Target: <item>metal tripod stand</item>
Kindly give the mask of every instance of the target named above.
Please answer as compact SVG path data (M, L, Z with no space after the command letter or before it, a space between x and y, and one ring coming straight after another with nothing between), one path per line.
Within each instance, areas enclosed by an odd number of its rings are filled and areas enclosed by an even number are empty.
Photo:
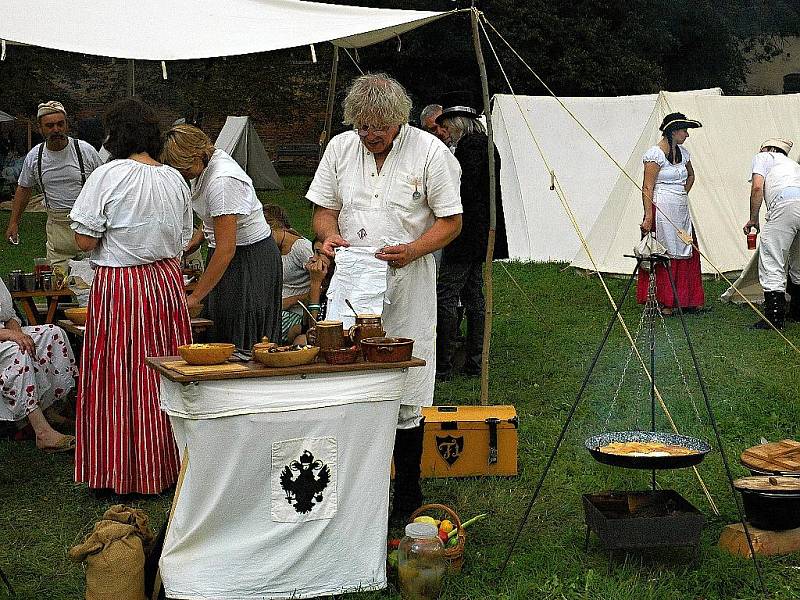
M652 255L648 257L636 257L637 264L627 282L622 295L616 304L616 308L608 324L601 342L595 354L548 459L519 525L500 569L499 575L505 571L549 471L590 380L592 374L618 317L622 306L643 262L647 262L652 277L656 277L656 267L663 268L667 273L671 288L674 302L704 401L711 425L713 429L731 491L736 505L739 520L742 524L758 580L763 593L767 593L760 566L753 545L748 525L745 520L742 505L734 486L734 481L704 381L679 301L677 290L670 266L670 257L662 255ZM654 360L653 323L650 327L651 342L650 346L651 356L651 422L654 429L655 415L654 395L655 387L653 372ZM653 471L652 484L655 488L655 472Z

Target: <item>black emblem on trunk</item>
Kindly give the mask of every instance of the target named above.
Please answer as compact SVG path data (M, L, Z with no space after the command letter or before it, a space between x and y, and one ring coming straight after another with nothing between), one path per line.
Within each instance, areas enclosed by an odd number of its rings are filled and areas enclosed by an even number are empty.
M441 457L451 466L459 459L464 446L464 440L463 436L458 437L448 436L450 435L442 437L436 436L437 449Z
M293 506L298 513L307 513L311 511L315 503L320 503L323 499L323 493L330 480L330 468L320 461L314 459L313 454L306 449L302 454L299 461L293 461L282 470L280 478L281 486L285 492L285 496L288 503ZM298 474L293 476L293 471Z
M357 237L358 235L359 239L364 239L366 236L367 238L367 231L363 228L357 232Z

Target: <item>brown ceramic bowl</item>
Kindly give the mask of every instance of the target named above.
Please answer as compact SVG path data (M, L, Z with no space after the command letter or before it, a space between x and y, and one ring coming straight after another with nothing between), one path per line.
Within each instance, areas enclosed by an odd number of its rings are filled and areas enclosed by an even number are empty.
M73 308L66 308L64 311L65 317L77 325L85 325L87 318L87 307L77 307Z
M224 363L232 354L235 349L234 344L226 343L209 343L205 344L191 344L178 347L178 351L183 360L192 365L211 365Z
M304 365L311 363L315 360L320 351L319 346L310 346L294 350L274 351L259 349L254 349L253 354L253 359L258 362L268 367L277 368Z
M410 360L412 355L414 340L407 338L383 337L363 338L360 343L365 360L369 362L400 362Z
M333 350L323 351L322 353L327 363L332 364L350 364L356 362L360 351L359 347L355 345Z

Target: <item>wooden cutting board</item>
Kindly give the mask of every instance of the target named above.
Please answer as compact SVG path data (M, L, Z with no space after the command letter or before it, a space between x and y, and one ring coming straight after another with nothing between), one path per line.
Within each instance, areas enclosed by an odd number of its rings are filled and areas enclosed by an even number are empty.
M182 360L162 363L164 367L171 369L183 375L192 376L197 375L227 373L245 371L249 370L243 363L232 363L228 362L215 365L190 365Z
M797 494L800 490L800 478L796 477L776 476L752 476L738 479L733 483L736 489L749 491L779 493L786 493Z
M789 439L760 445L749 448L741 454L741 463L746 467L768 472L783 473L800 473L800 442Z

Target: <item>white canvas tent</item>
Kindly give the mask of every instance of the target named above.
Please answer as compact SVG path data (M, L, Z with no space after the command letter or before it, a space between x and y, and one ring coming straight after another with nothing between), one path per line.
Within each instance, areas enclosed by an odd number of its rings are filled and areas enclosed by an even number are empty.
M754 97L697 95L662 92L655 108L625 164L626 170L640 186L643 172L642 156L648 147L657 142L660 137L658 126L667 113L679 111L703 123L703 128L694 130L686 144L692 154L692 161L697 178L689 197L691 215L697 230L698 244L710 261L702 261L702 272L715 273L712 263L722 272L740 271L751 257L752 252L747 250L742 227L748 216L751 160L765 138L777 136L800 140L800 95L758 96ZM642 218L641 191L621 173L591 230L585 234L599 271L623 274L631 272L635 263L624 254L630 255L639 238L639 224ZM591 270L595 269L582 247L572 262L572 266Z
M12 116L7 113L0 111L0 122L7 122L14 121L15 117Z
M138 0L107 0L100 11L93 0L42 0L36 3L36 12L45 16L59 27L42 27L41 22L31 18L31 3L27 0L4 0L3 18L0 22L0 39L72 52L121 58L155 60L176 60L237 55L294 47L331 40L340 47L360 47L391 38L451 13L370 8L289 0L228 0L221 2L202 0Z
M502 160L501 183L510 257L515 260L546 261L571 261L580 247L579 239L555 191L551 190L552 180L545 161L555 173L582 231L587 234L599 214L619 175L619 170L566 111L551 96L523 96L495 95L492 116L495 127L495 142ZM574 97L560 99L619 163L625 164L644 133L658 102L658 94L617 97ZM721 95L719 88L684 93Z
M263 144L248 116L228 116L224 125L215 142L215 147L224 151L234 158L253 181L256 190L283 190L283 185L271 162Z

